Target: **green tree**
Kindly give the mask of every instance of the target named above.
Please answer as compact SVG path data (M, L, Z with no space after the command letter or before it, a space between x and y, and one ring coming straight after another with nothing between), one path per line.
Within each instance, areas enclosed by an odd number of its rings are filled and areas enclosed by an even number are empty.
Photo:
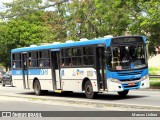
M114 36L124 35L128 34L133 35L143 35L147 36L149 47L150 54L155 53L154 48L158 45L160 45L160 32L157 31L160 29L160 0L71 0L57 0L53 1L51 0L47 0L45 6L42 6L42 0L16 0L12 2L3 4L9 8L4 12L0 12L1 18L7 18L7 21L1 22L0 25L0 47L2 48L0 54L2 54L1 61L6 66L9 64L10 56L9 56L11 48L24 47L28 46L32 44L51 43L55 41L65 42L68 39L78 40L81 38L86 38L91 39L104 36L110 34ZM49 6L53 6L51 11L46 11L43 9Z

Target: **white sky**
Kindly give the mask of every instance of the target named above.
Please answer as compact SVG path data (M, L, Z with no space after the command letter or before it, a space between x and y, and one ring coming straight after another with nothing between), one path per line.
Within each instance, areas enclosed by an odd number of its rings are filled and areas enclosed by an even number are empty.
M12 2L14 0L0 0L0 11L2 11L6 9L3 5L3 2L6 2L4 3L8 2Z
M3 2L6 3L7 2L11 2L15 0L0 0L0 11L3 11L7 9L3 6ZM44 3L48 0L43 0L43 4ZM48 10L46 9L50 10L50 8L45 9Z
M0 0L0 3L5 2L10 2L14 0Z

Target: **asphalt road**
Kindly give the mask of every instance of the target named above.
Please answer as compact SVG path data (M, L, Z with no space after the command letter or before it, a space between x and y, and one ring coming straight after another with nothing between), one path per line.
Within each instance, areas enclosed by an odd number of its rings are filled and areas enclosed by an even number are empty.
M12 98L4 96L0 96L0 111L98 111L101 109L91 108L78 107L74 106L75 107L69 106L60 105L48 104L42 102L44 101L38 102L37 103L34 99L32 100L27 100L20 98L22 99L14 98L12 96Z
M56 105L62 104L70 106L71 103L73 107L74 106L81 106L85 107L85 106L103 109L114 110L137 110L138 109L143 110L147 109L148 110L160 110L160 101L159 103L160 95L160 90L133 90L129 92L128 96L124 98L120 98L117 93L111 93L99 94L96 99L87 99L83 93L65 93L61 94L59 93L49 92L47 95L39 96L34 95L34 92L29 90L19 89L15 87L9 87L11 86L2 87L0 84L0 96L4 96L8 97L9 96L13 98L13 97L22 98L27 98L28 100L37 101L35 102L42 101L49 101ZM123 107L120 109L119 108L119 107ZM129 105L128 107L126 106Z
M127 97L125 98L121 98L116 94L118 93L113 93L99 94L97 98L95 99L87 99L83 93L73 93L67 94L69 93L62 94L51 92L50 91L47 95L39 96L34 95L34 92L29 90L19 89L15 87L9 87L11 86L2 87L0 84L0 111L150 111L156 111L156 110L160 111L160 104L159 100L160 96L160 90L138 90L130 91ZM90 120L109 119L105 117L86 117L80 116L82 117L72 117L68 118L64 117L57 117L53 120L73 120L77 119L78 120ZM151 118L145 117L146 118L141 117L141 118L130 117L129 120L148 120ZM117 120L120 118L118 117L110 117L111 120ZM128 120L127 116L120 119L127 120ZM45 118L37 118L37 120L42 120ZM154 117L155 120L157 120L160 118ZM53 118L47 118L47 120L49 119L53 119ZM21 118L17 118L15 119L19 119Z

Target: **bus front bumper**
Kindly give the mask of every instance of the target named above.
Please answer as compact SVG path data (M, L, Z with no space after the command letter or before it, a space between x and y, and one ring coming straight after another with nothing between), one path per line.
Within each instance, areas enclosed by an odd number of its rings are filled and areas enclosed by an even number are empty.
M140 80L132 81L126 81L124 82L120 81L117 79L108 78L107 81L107 91L110 92L118 92L126 90L139 89L145 88L149 88L150 86L149 81L149 77L144 78L146 79L141 78Z

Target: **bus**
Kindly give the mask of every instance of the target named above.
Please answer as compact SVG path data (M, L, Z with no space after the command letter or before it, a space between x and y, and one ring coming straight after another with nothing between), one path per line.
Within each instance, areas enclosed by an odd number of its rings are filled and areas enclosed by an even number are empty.
M123 36L113 37L109 36L111 37L106 37L89 40L87 39L82 39L79 41L67 41L64 43L58 43L58 42L51 44L38 46L34 45L27 47L12 49L11 51L12 73L13 84L14 86L26 89L34 90L36 95L40 95L48 91L59 92L59 93L68 91L73 92L81 92L85 93L86 97L91 99L95 97L98 93L113 92L117 92L119 96L124 97L128 94L129 90L140 89L145 88L149 88L149 82L148 71L146 39L145 36Z

